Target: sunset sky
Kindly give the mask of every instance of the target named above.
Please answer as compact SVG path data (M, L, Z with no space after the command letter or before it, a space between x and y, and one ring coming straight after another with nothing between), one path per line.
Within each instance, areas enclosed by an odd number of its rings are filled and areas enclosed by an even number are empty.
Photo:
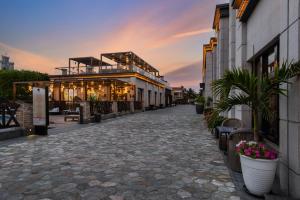
M211 30L215 4L227 2L227 0L1 0L0 25L0 54L8 54L15 63L18 69L30 69L55 74L54 67L67 66L69 57L93 56L99 58L100 53L127 51L133 51L159 70L173 86L183 86L197 88L201 79L202 53L202 45L208 41L213 34Z

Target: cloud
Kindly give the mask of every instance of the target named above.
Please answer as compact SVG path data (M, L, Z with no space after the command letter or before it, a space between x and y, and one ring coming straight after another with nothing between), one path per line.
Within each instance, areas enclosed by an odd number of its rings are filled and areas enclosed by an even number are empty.
M101 38L96 43L101 50L105 52L124 51L133 51L139 55L151 64L158 68L162 73L177 69L185 64L196 62L201 56L201 42L202 38L209 39L209 34L211 31L211 16L215 7L215 3L211 0L207 1L191 1L191 5L185 7L179 11L174 12L175 9L171 7L175 4L182 6L186 2L173 0L171 1L166 0L161 2L159 7L156 3L155 6L141 7L139 12L133 12L131 17L128 17L121 26L115 27L107 32L106 37ZM90 45L85 46L90 46L94 45L91 41ZM180 65L175 63L184 63Z
M99 22L98 14L91 30L87 27L83 30L79 29L72 34L65 30L65 26L61 31L56 27L40 34L32 33L35 37L31 40L27 38L23 38L22 46L18 43L6 47L11 47L11 51L10 55L17 65L23 68L49 72L55 67L67 65L69 57L84 56L92 56L99 57L100 53L120 51L133 51L159 70L163 74L172 71L166 75L171 75L170 80L173 84L198 85L197 79L202 78L198 69L201 64L195 65L194 70L187 67L190 63L195 63L200 60L202 51L201 43L209 39L212 20L216 1L206 0L191 0L187 1L177 0L152 0L140 5L135 9L133 8L121 10L124 15L109 16L111 25L102 26ZM173 72L179 69L178 73L185 74L184 69L194 71L185 77L178 77ZM82 22L86 25L84 16Z
M10 56L11 61L15 63L15 68L20 69L34 70L47 73L51 73L58 64L59 62L53 60L46 57L23 50L16 48L10 46L0 42L0 53L2 54L6 54Z
M212 29L208 28L204 28L206 29L202 29L194 31L185 32L176 34L171 37L176 38L180 38L193 36L198 35L205 33L213 32L212 31Z
M165 75L166 79L169 83L170 81L171 86L179 86L183 85L185 87L190 87L196 89L200 88L199 87L199 83L201 82L201 62L197 62L184 66L180 67L180 68L170 72Z
M166 1L159 6L155 5L154 7L141 9L141 11L136 13L124 23L122 27L117 27L114 31L109 33L102 44L105 49L124 49L129 47L134 49L143 51L160 48L176 43L184 38L211 32L210 23L208 19L202 20L200 19L209 15L208 7L214 3L207 3L200 1L184 9L180 12L174 13L174 10L170 9L170 5L175 2ZM169 15L173 16L164 20L164 18ZM147 10L151 10L151 12L147 12ZM198 11L203 10L202 13ZM160 18L156 17L160 15Z

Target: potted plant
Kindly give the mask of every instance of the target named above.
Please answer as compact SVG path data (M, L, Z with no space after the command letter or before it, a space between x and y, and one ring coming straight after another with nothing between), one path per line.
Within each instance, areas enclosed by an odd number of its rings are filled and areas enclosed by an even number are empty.
M254 139L257 143L260 139L258 123L260 115L267 120L271 119L271 117L275 115L271 108L271 98L275 95L286 95L286 90L281 87L284 83L289 83L288 80L300 74L300 62L296 63L285 63L280 67L275 65L274 73L267 76L259 76L245 69L235 69L228 71L226 71L223 77L213 82L212 87L214 94L219 97L220 100L215 104L215 114L230 110L233 107L237 105L245 105L250 107L252 111L252 117L253 121L252 126L254 135ZM257 185L270 183L272 186L273 180L262 174L266 173L265 169L272 167L276 169L276 163L277 163L276 159L265 159L241 156L240 157L245 184L247 182L246 186L251 193L262 195L263 192L253 190ZM257 170L247 170L250 165ZM254 177L261 177L254 182ZM262 191L268 192L268 188ZM274 160L275 162L271 162L270 160Z
M253 194L258 196L262 196L270 191L272 187L275 176L278 159L277 154L274 150L267 148L264 144L253 141L240 141L236 146L236 151L240 156L242 171L245 184L249 192Z
M196 113L199 114L203 114L204 110L205 102L205 97L203 96L198 96L195 100L196 109Z
M252 110L253 120L253 124L254 140L258 141L259 139L258 120L260 115L268 121L275 113L271 110L271 106L270 102L271 98L275 95L286 95L286 90L281 87L283 84L288 83L288 80L300 74L300 62L295 63L291 63L289 64L285 63L280 67L275 65L274 74L271 76L259 76L245 69L240 69L227 70L222 78L214 81L212 84L213 93L221 99L216 102L215 109L218 113L231 110L231 108L237 105L244 105L249 106Z
M209 96L208 98L207 96L206 103L206 107L210 108L211 106L212 108L213 98Z
M92 113L91 113L94 117L94 122L98 123L101 122L101 114L98 112L99 100L96 95L91 95L89 98L91 109Z

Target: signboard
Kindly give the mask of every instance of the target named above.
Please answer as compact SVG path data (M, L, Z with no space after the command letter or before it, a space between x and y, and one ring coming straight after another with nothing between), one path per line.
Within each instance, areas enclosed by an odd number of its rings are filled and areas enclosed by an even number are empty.
M47 125L47 121L46 104L46 89L44 88L33 87L32 93L33 99L33 125L36 126L45 126Z

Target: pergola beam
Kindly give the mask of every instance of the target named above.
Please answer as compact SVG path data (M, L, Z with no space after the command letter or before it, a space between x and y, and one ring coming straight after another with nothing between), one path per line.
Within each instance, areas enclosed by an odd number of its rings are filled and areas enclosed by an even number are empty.
M106 58L114 61L118 64L120 64L127 65L128 63L137 65L140 68L145 69L150 72L158 72L158 70L149 64L141 58L134 53L132 52L119 52L115 53L109 53L101 54L101 59L102 57L102 56Z

